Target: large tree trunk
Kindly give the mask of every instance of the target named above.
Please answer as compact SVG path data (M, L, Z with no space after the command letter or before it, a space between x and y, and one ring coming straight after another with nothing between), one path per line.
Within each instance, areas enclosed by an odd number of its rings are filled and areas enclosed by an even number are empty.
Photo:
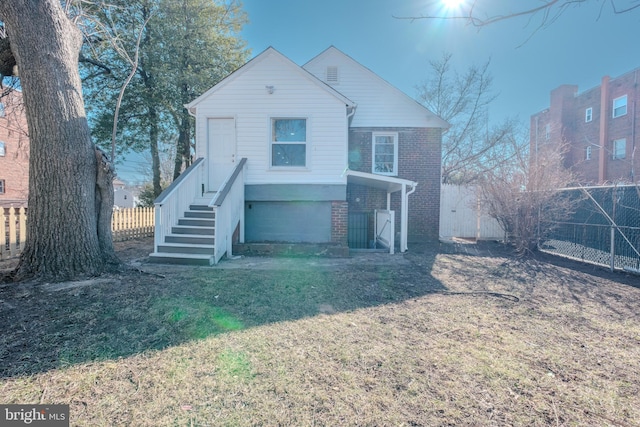
M112 183L107 179L97 186L98 164L85 115L78 66L78 60L82 39L80 32L64 13L59 0L3 0L0 4L0 19L5 23L19 70L30 138L30 165L27 234L27 240L15 275L16 279L35 278L46 280L61 280L101 274L112 262L116 262L110 237L98 232L99 212L105 208L95 203L97 199L109 201L109 197L100 197L99 192L112 191Z

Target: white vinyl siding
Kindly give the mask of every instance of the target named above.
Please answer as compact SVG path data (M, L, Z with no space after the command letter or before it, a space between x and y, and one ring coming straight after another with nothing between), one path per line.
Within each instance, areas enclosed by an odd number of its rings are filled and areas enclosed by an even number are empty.
M303 66L308 71L320 79L324 81L328 66L336 66L339 70L339 86L335 87L338 91L358 105L351 124L352 127L378 127L382 125L386 127L445 127L446 123L432 113L412 98L390 84L370 70L355 61L335 48L329 48Z
M236 134L236 159L248 158L245 184L343 184L347 180L342 174L347 164L347 146L348 128L345 103L331 94L321 81L312 82L313 76L308 75L277 53L267 52L248 64L224 84L220 85L197 104L196 157L206 157L207 134L206 129L207 118L230 117L235 118ZM306 163L304 168L271 167L272 123L273 118L305 118L307 122ZM274 87L271 94L267 86Z

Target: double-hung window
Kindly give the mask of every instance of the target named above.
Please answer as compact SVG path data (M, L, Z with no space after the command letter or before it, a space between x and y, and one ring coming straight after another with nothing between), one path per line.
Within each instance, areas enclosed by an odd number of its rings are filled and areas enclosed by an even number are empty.
M5 142L1 141L0 142L0 157L2 157L6 156L6 146Z
M307 119L303 118L273 118L271 121L271 167L307 167Z
M627 114L627 95L624 95L613 100L613 118L619 117Z
M6 190L5 189L5 181L4 179L0 179L0 194L4 194Z
M591 122L593 117L593 111L591 107L590 107L585 110L585 122Z
M612 157L614 160L617 159L624 159L626 156L626 140L627 139L623 138L622 139L618 139L613 141L613 148Z
M398 173L397 159L398 155L398 133L381 133L373 133L372 148L372 158L373 156L372 172L376 174L389 175L397 175Z
M592 148L591 146L587 146L585 152L585 160L591 160L592 154Z

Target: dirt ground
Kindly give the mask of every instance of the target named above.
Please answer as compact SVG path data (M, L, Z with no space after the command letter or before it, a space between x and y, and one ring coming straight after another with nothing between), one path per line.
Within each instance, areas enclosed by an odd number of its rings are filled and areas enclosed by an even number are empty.
M583 425L640 426L640 277L543 255L520 260L498 243L411 245L407 254L357 253L348 258L294 258L238 257L209 268L148 264L152 239L117 242L117 253L130 268L125 273L76 282L0 284L0 403L51 402L69 403L78 425L540 425ZM0 263L0 270L14 266L14 260Z

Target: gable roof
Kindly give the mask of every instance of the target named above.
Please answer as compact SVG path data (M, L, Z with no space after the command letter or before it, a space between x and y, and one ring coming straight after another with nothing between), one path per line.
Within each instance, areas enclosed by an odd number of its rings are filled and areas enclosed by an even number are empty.
M348 107L353 107L357 106L354 102L303 68L296 64L271 46L266 49L226 77L207 91L189 103L184 106L191 111L201 102L245 73L253 68L260 63L266 58L273 55L283 62L283 64L301 76L342 102Z
M320 79L320 67L328 65L335 65L338 61L359 75L352 78L351 84L341 82L337 85L342 94L351 98L359 104L359 109L354 118L354 126L357 126L358 116L362 117L368 115L363 111L368 107L380 114L398 113L398 117L404 115L406 120L398 119L396 126L404 126L400 122L418 127L433 127L447 129L451 126L444 120L415 100L351 57L332 45L302 66L313 73ZM381 121L371 116L365 124L371 126L375 125L379 126ZM376 87L364 86L365 80Z

